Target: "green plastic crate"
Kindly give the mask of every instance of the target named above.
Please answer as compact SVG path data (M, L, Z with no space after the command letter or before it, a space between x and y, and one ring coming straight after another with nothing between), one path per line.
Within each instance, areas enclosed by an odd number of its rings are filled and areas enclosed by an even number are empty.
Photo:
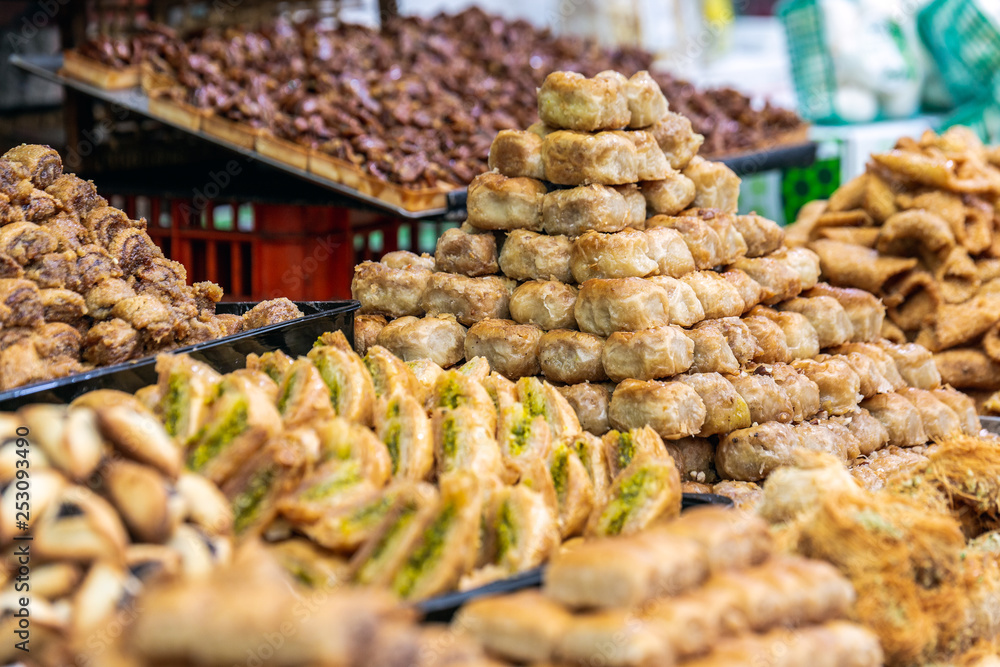
M920 36L935 59L948 89L957 104L961 104L989 96L994 74L1000 67L1000 26L983 11L980 2L994 2L998 0L933 0L918 14L917 23Z

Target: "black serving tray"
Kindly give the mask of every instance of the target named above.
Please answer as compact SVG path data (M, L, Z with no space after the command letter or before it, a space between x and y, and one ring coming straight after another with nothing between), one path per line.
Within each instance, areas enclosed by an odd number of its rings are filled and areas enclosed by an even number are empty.
M541 587L544 576L544 566L540 566L506 579L491 582L483 586L463 591L449 593L418 602L414 606L423 616L426 622L449 622L459 608L469 601L484 597L516 592L522 590ZM682 511L696 507L707 505L717 505L733 507L734 503L730 498L716 494L683 493L682 498Z
M979 418L982 428L995 435L1000 435L1000 417L988 416L981 416Z
M280 349L293 357L306 354L323 332L341 330L353 346L353 314L360 306L360 301L337 301L296 302L296 306L304 313L304 317L252 330L215 340L171 350L172 354L185 353L224 374L245 367L246 356L253 353L259 354ZM87 392L99 389L115 389L131 393L156 382L155 355L64 377L27 385L0 393L0 411L12 411L31 403L67 403ZM216 305L216 313L242 315L257 304L246 302L224 302Z

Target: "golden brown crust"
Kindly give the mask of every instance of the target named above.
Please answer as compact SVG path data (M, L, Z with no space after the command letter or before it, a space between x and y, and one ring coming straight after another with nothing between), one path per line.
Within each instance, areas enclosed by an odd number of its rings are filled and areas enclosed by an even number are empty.
M919 411L901 395L896 393L878 395L863 402L860 406L867 411L884 426L889 436L889 445L901 447L909 447L921 445L927 442L927 435L924 430Z
M662 215L657 215L647 219L647 231L654 227L664 227L675 230L680 233L692 255L697 270L705 270L713 268L723 262L723 253L722 242L717 233L699 217L691 216L681 216L673 217Z
M716 450L716 467L723 478L744 481L759 481L765 479L772 471L781 466L794 464L796 451L802 447L802 436L791 425L775 422L770 422L744 429L736 430L721 438Z
M417 318L408 316L394 320L381 329L376 338L376 344L386 348L405 361L413 361L428 359L443 368L452 366L464 357L465 327L448 317L431 317Z
M641 70L632 75L625 84L624 91L631 116L629 127L635 129L647 127L652 125L663 118L668 113L668 103L659 86L646 70Z
M559 235L545 235L525 230L516 230L508 234L499 257L499 265L504 275L517 281L538 280L555 280L565 283L574 282L570 267L572 243L568 237Z
M548 75L539 90L537 95L539 117L543 123L553 128L577 130L586 132L617 129L628 125L631 117L625 91L625 85L618 77L610 76L587 78L578 73L557 71Z
M762 315L751 315L742 319L756 343L753 361L760 363L774 363L791 361L791 355L784 333L779 325L772 320Z
M616 232L624 229L630 220L630 211L624 196L617 189L601 185L590 185L573 188L555 190L545 195L542 207L542 224L546 234L560 234L572 237L578 236L589 230L601 232Z
M703 307L694 289L684 281L667 276L650 276L647 280L656 285L661 287L667 292L670 306L670 323L685 327L689 327L705 319L706 315Z
M736 213L738 206L739 188L741 180L734 172L721 162L712 162L697 158L692 160L684 170L683 174L694 182L696 189L696 195L693 203L696 208L714 208L726 213Z
M616 331L635 331L669 324L670 303L668 293L661 287L640 278L602 279L589 280L581 286L574 309L577 322L581 330L605 337Z
M795 369L803 373L819 387L820 395L820 408L834 415L842 415L851 412L862 398L860 391L861 381L857 374L847 360L833 355L822 362L807 359L797 360L792 364Z
M641 130L616 132L618 134L630 140L635 146L637 153L637 181L652 181L664 179L673 171L669 165L663 153L652 134Z
M686 274L696 270L696 263L691 251L680 232L671 228L653 226L645 230L647 241L649 257L658 264L659 275L679 278Z
M576 132L561 130L552 133L545 137L542 148L542 157L546 175L550 182L562 185L581 185L594 183L608 185L634 183L638 180L639 168L638 151L630 140L613 132L602 132L592 135Z
M620 430L649 426L665 439L674 439L694 435L700 431L706 416L706 408L698 394L691 388L684 384L676 382L644 381L628 379L619 384L613 393L609 413L609 420L612 426Z
M802 284L799 274L786 264L776 259L768 257L759 258L742 258L731 264L729 268L742 270L763 288L762 303L769 306L796 296L801 292Z
M365 355L369 347L376 344L375 342L379 333L386 326L387 322L386 318L381 315L356 315L354 319L354 349L361 356Z
M744 239L747 245L746 257L752 257L765 256L777 250L783 245L785 237L784 229L774 222L755 214L737 215L733 217L733 224Z
M646 200L638 185L634 184L612 186L625 200L627 212L626 226L634 229L645 230L646 210Z
M512 319L522 324L533 324L546 331L561 329L576 329L574 309L578 291L576 287L561 282L548 280L532 280L519 285L511 295L509 307Z
M672 215L677 215L686 208L694 201L696 194L696 188L694 183L691 179L677 171L671 171L661 179L644 181L640 186L647 208L657 214Z
M653 134L668 160L671 167L680 170L684 169L697 154L704 140L703 136L692 131L691 121L681 114L668 111L663 117L652 125L649 131Z
M390 317L415 316L423 315L424 311L421 302L432 276L432 272L422 268L395 269L380 263L365 261L355 267L351 286L353 298L362 302L360 313L383 313Z
M885 314L885 306L877 297L865 291L851 288L834 287L824 283L818 283L804 296L827 296L835 298L844 309L851 321L853 333L851 342L865 342L874 340L879 337Z
M822 273L831 284L846 287L855 287L878 294L887 281L912 269L918 264L918 260L913 258L883 257L876 250L862 246L823 239L811 243L809 247L820 256Z
M837 300L831 297L818 296L809 298L796 297L778 305L779 310L799 313L806 317L818 335L819 347L823 349L840 345L846 343L853 338L853 326L846 312Z
M734 287L739 294L744 304L744 308L743 313L747 313L755 306L760 303L763 298L764 291L762 287L747 274L739 269L731 269L721 273L721 276Z
M591 231L585 232L574 241L570 261L570 267L575 281L582 284L588 280L596 278L613 278L644 277L658 271L658 264L650 259L646 233L631 229L625 229L617 233L607 234Z
M677 377L677 381L682 382L693 388L699 395L706 407L706 416L698 437L706 438L712 435L725 434L737 429L750 427L752 421L750 408L733 384L718 373L694 373Z
M435 252L435 264L438 271L460 274L472 277L495 274L498 270L496 239L491 233L468 233L458 228L452 228L445 231L438 239Z
M571 384L583 382L602 382L608 379L601 359L605 341L602 337L577 331L560 330L546 332L541 338L538 352L541 371L549 381Z
M468 221L470 225L481 229L500 230L525 229L541 231L542 198L546 191L545 185L537 180L526 178L509 178L497 172L488 172L477 176L468 187L467 200Z
M665 378L687 371L692 364L694 344L678 326L665 326L634 332L615 332L609 336L604 346L602 357L605 372L612 381L617 382L630 378L645 380Z
M743 374L726 377L746 403L753 423L775 422L786 423L792 421L795 410L793 403L785 390L775 382L774 378L764 373Z
M991 359L980 350L968 348L955 348L934 355L934 360L943 382L960 389L970 389L993 390L1000 386L1000 363Z
M612 393L608 385L596 383L585 382L557 387L558 391L564 396L576 413L582 428L592 434L602 436L610 430L608 412Z
M462 324L468 326L488 317L503 319L509 317L509 299L512 287L509 281L495 276L487 276L475 278L440 272L431 275L421 301L421 306L432 316L452 314Z
M686 275L680 280L690 286L701 303L704 310L706 319L714 319L739 316L745 311L745 304L738 290L720 274L712 271L698 271Z
M491 369L512 380L527 376L537 375L540 371L538 358L539 344L543 331L534 325L518 324L510 320L486 319L475 324L469 329L464 343L466 360L479 356L488 359Z
M523 177L541 180L545 180L545 175L541 157L542 137L533 132L506 129L500 131L494 139L490 148L488 160L489 169L498 171L508 177Z
M692 373L716 373L735 374L740 371L740 365L733 353L721 328L717 326L713 326L715 322L709 322L704 326L700 326L686 332L694 344L693 361L690 369Z

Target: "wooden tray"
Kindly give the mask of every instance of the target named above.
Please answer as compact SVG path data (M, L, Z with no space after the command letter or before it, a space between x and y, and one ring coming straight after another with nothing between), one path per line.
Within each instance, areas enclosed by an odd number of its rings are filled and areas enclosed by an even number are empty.
M73 50L64 51L61 72L65 75L105 90L117 90L135 87L140 84L140 72L138 66L130 66L123 68L114 68L84 56Z
M244 123L234 121L216 114L212 113L204 117L201 128L205 133L246 149L254 149L257 137L263 132Z
M377 198L387 203L412 212L431 209L447 208L447 194L456 187L414 189L383 181L365 173L357 166L319 151L310 151L308 171L316 175L352 188L365 195Z
M307 147L285 139L280 138L266 131L256 136L255 150L263 156L282 162L290 166L303 171L307 171L310 151Z
M168 97L160 95L154 95L149 98L148 105L149 113L152 117L157 117L184 128L196 132L201 130L203 122L210 113L190 105L176 102Z
M144 92L151 97L165 90L177 85L177 81L172 77L166 74L155 71L153 67L148 63L144 62L139 66L139 84Z

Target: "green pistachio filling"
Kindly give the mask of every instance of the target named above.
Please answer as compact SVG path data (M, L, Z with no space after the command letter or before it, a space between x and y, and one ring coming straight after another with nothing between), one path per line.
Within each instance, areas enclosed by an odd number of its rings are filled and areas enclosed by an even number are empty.
M391 553L394 545L401 539L407 528L417 516L418 508L415 503L409 502L402 506L395 520L382 534L375 545L369 558L359 569L356 578L359 583L366 584L373 580L377 572L382 557L387 553Z
M446 381L441 389L438 403L439 407L456 408L460 406L464 401L461 388L458 382L454 379L450 379Z
M521 380L518 387L521 400L524 406L525 412L531 417L539 416L547 417L546 403L543 388L537 380L533 381L529 381Z
M248 402L243 396L235 399L224 417L211 424L204 426L195 436L195 445L188 455L187 464L188 468L194 471L200 471L207 464L221 453L234 440L248 428Z
M498 511L496 531L497 539L497 561L501 561L510 551L516 543L516 534L513 516L509 501L504 501L500 506Z
M627 478L622 480L616 497L609 502L601 517L601 523L604 528L603 533L607 535L615 535L620 534L626 522L642 501L658 492L660 487L660 480L656 470L645 467L639 469Z
M515 408L516 414L513 419L513 424L508 433L507 442L510 455L517 456L523 453L527 446L529 438L531 434L531 425L533 418L522 408Z
M589 477L593 480L594 476L594 472L591 465L588 449L588 444L585 438L578 438L573 443L577 456L582 462Z
M440 555L445 543L448 534L458 515L458 509L454 502L449 502L444 507L425 532L418 546L411 554L401 570L396 576L393 583L393 590L402 597L407 597L411 594L422 575L430 568Z
M569 448L564 445L560 445L554 451L550 472L558 499L561 505L564 501L568 485L568 461L570 454Z
M282 382L281 390L277 405L279 411L283 416L293 395L297 390L301 382L301 372L297 370Z
M314 362L320 372L320 374L330 393L330 400L335 410L339 411L340 406L339 401L342 391L342 378L338 368L334 364L326 355L318 355Z
M362 478L360 461L348 461L343 464L337 466L333 472L321 481L302 492L301 497L303 501L320 501L328 498L360 482Z
M341 532L348 537L369 529L381 522L387 515L393 504L394 497L389 494L385 494L355 510L342 521Z
M635 456L636 449L634 440L630 432L622 432L618 434L618 442L616 462L619 470L626 468L631 463Z
M454 458L457 452L458 444L458 431L455 418L453 414L448 414L444 419L442 423L442 445L445 461L450 463Z
M172 436L178 435L186 426L185 422L186 408L190 401L190 390L187 380L183 374L177 373L170 373L168 380L168 389L163 401L164 422L166 431Z
M401 425L398 420L394 420L390 424L386 432L384 441L391 459L391 475L397 475L400 465L400 441L402 430Z
M243 492L236 496L233 502L234 518L234 529L237 534L241 533L255 521L259 514L260 506L270 490L277 474L273 467L267 467L255 473L251 478Z
M372 378L375 391L377 397L383 396L387 389L387 378L375 362L371 358L369 354L362 359L365 366Z

